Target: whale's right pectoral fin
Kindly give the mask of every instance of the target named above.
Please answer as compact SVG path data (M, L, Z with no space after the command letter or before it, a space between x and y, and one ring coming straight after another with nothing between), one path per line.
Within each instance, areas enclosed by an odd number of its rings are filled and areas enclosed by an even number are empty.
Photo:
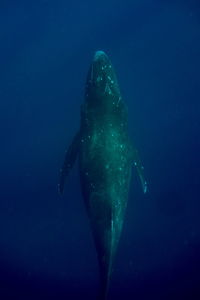
M66 152L65 158L62 169L61 168L60 175L60 180L58 186L59 193L62 194L64 189L65 180L67 176L74 164L76 160L78 154L80 142L81 136L80 132L78 132L74 137L71 144Z
M145 194L147 191L147 183L144 176L144 168L140 160L139 155L137 149L134 149L133 152L133 162L138 174L138 176L139 176L143 191Z

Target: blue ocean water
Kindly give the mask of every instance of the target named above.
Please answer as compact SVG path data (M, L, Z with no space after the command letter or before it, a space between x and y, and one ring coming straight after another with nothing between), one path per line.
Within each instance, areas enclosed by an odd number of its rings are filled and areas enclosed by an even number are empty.
M0 1L0 130L1 136L0 161L0 299L95 299L99 283L98 265L92 237L80 189L77 164L69 176L63 198L57 194L58 174L64 158L64 153L79 126L80 116L80 106L83 101L85 79L89 65L95 51L101 49L108 54L116 70L123 97L128 105L130 135L136 144L143 162L148 183L148 193L144 195L134 170L125 222L115 262L109 299L132 299L136 300L151 299L200 299L200 205L199 200L200 134L200 6L198 1L146 0L59 1L45 0L27 1L23 0L15 1Z

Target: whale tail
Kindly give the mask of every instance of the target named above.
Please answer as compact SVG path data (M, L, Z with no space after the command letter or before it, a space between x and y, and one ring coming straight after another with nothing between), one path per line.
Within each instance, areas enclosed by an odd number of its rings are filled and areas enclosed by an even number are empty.
M98 298L98 300L107 300L108 298L108 293L110 284L111 274L111 265L109 265L107 269L101 270L100 275L101 279L100 277L100 288Z
M106 284L107 285L102 285L100 289L99 295L97 299L100 300L107 300L108 298L108 285Z

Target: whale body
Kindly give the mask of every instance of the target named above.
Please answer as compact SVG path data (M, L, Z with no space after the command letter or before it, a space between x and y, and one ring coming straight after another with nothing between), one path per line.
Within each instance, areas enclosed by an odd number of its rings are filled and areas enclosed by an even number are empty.
M81 108L81 117L80 128L67 151L60 176L59 191L63 192L65 180L77 157L79 158L79 168L82 193L90 222L96 248L99 264L101 284L100 299L106 299L115 255L122 229L129 191L132 167L134 165L140 178L144 193L147 189L147 185L143 173L143 167L140 161L137 150L133 147L128 134L127 113L127 108L122 98L114 69L107 55L102 51L97 51L94 56L88 72L85 90L85 100Z

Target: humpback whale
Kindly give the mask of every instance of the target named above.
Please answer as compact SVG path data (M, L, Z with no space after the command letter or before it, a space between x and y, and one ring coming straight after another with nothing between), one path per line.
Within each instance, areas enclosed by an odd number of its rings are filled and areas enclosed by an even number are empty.
M128 134L127 115L127 108L122 98L114 69L108 56L102 51L97 51L95 54L90 66L87 77L85 91L85 98L81 108L81 115L80 128L74 137L71 144L66 152L63 166L60 174L59 191L62 195L66 177L73 166L78 156L79 159L79 165L81 188L95 243L99 264L101 284L100 299L106 299L115 255L122 229L125 211L127 204L132 167L134 166L139 176L144 193L147 189L147 184L144 178L142 165L137 150L133 147Z

